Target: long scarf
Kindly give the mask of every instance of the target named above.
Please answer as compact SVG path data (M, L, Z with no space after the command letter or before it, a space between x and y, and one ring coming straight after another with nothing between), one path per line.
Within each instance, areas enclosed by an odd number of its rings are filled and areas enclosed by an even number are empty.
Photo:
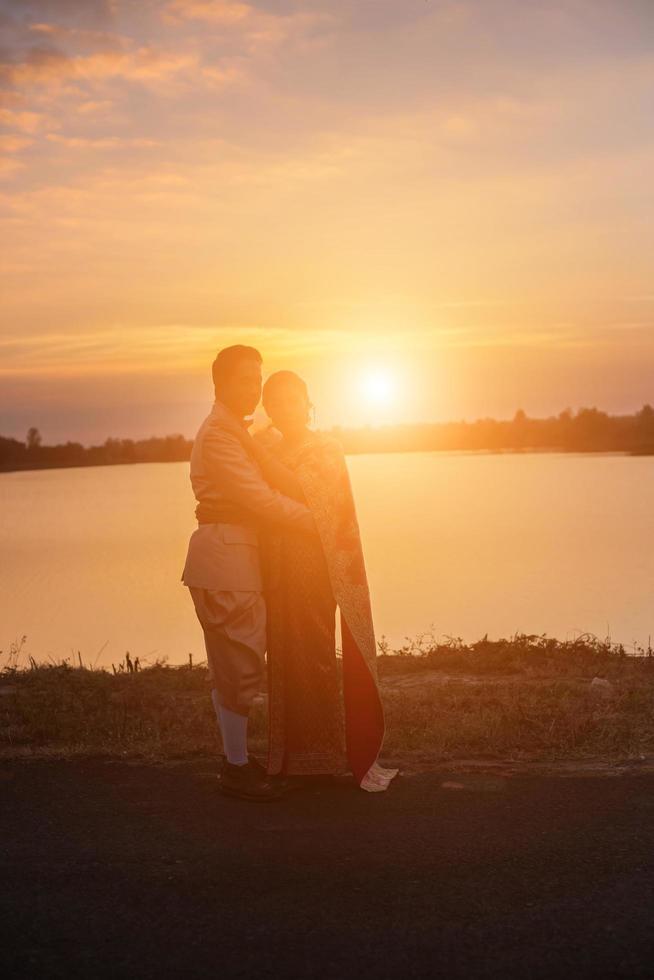
M399 770L382 767L377 761L384 737L384 713L378 685L376 646L368 585L358 523L350 479L342 447L334 437L312 432L309 438L298 447L284 454L295 470L316 523L325 557L334 598L340 610L342 647L344 714L347 758L354 776L362 789L373 792L384 791Z

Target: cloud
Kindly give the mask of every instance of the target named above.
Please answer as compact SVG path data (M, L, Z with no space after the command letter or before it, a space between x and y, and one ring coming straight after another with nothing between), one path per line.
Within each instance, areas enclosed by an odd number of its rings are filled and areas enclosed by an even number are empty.
M118 6L117 0L19 0L13 4L11 0L7 5L11 9L19 9L22 17L28 21L46 21L51 19L64 20L71 19L90 28L99 28L111 25L115 18Z
M107 149L133 147L155 147L160 145L158 141L136 137L132 138L114 137L109 136L96 138L74 137L49 133L46 138L50 141L67 147L74 148Z
M590 332L580 322L560 322L536 323L530 331L501 324L492 332L482 323L452 328L369 330L288 328L271 325L265 327L217 321L213 323L164 323L147 326L125 322L107 326L86 325L78 330L35 331L29 337L22 333L6 334L0 338L0 377L113 377L134 374L141 376L171 374L205 369L219 348L236 343L250 344L268 353L267 362L284 363L312 361L317 364L338 356L367 362L373 343L377 357L405 356L409 349L423 357L434 356L435 352L526 350L547 352L597 349L614 345L652 346L651 322L626 323L618 321L607 323ZM626 328L633 336L625 337Z
M59 50L49 47L34 47L28 51L24 60L17 64L4 64L2 72L7 83L21 89L33 85L48 85L69 80L92 81L115 79L145 83L166 79L197 66L197 57L190 53L159 50L151 46L144 45L127 50L115 50L99 51L89 55L69 56Z
M47 123L47 119L43 114L24 110L14 110L6 108L0 108L0 125L26 133L32 134L43 128Z
M29 31L61 46L71 46L77 49L104 50L114 50L130 43L131 39L128 35L102 30L91 30L50 23L33 23L28 25Z
M89 100L84 102L77 106L77 112L82 115L87 115L99 113L109 110L113 107L113 101L106 99L102 100Z
M46 374L71 375L130 373L175 372L208 364L220 347L235 343L273 348L281 357L314 356L330 352L351 350L353 344L359 349L365 349L365 339L352 337L348 331L318 331L302 332L281 327L257 327L223 323L199 325L185 323L159 324L147 327L132 323L123 323L108 327L86 327L78 331L61 331L7 334L0 338L0 377Z
M301 43L311 36L330 28L337 21L334 9L326 5L316 8L291 9L288 13L275 12L238 0L171 0L164 6L162 16L165 23L202 23L220 31L225 38L237 45L250 56L267 49L271 49L290 41Z
M16 153L33 144L33 140L28 138L16 136L12 134L7 134L3 135L0 135L0 153Z
M302 0L169 0L99 5L103 18L85 18L85 2L27 4L4 63L5 78L14 88L0 118L15 139L34 139L33 145L6 143L5 177L14 176L9 214L13 267L31 262L55 294L48 311L20 280L20 303L34 310L35 321L96 305L106 311L123 301L100 293L106 283L127 282L153 305L169 287L178 318L193 287L198 304L210 304L215 282L223 279L239 316L254 273L267 317L317 295L317 319L333 293L369 309L375 282L396 283L404 305L413 291L432 312L445 300L481 296L496 304L510 291L549 294L573 282L603 291L609 268L620 266L619 290L647 291L639 276L651 243L644 185L652 154L638 153L651 139L651 55L627 46L641 20L604 0L589 20L589 0L525 4L503 0L374 0ZM605 25L623 25L618 53L608 53L612 37Z
M21 161L8 157L4 158L0 157L0 179L12 176L17 171L21 169L24 165Z
M172 0L165 5L163 13L164 19L174 23L183 20L194 20L221 25L238 23L251 18L256 14L255 8L249 4L232 0Z

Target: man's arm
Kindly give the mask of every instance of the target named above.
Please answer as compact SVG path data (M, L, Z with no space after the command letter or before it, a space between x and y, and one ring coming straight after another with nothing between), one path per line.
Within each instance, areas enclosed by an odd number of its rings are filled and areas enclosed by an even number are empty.
M210 425L205 434L202 446L203 461L207 475L230 501L240 504L265 520L281 523L299 530L315 533L316 529L310 510L304 505L271 488L265 481L255 463L241 444L237 434L232 434L224 426Z

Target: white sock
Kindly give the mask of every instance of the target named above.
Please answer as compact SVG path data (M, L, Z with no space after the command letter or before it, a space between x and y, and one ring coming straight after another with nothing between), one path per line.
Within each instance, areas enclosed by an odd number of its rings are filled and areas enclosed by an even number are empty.
M247 738L248 717L229 710L219 703L216 689L212 689L211 694L214 707L219 722L225 754L229 763L236 765L244 765L248 763Z
M220 729L220 704L218 698L218 693L215 688L211 690L211 698L214 708L216 716L217 723Z

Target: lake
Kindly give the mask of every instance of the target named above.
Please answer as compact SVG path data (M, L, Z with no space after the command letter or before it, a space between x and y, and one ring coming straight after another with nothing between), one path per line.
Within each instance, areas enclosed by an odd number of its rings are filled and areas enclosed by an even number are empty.
M487 633L493 639L519 632L550 634L564 640L585 631L633 646L634 642L646 645L654 629L654 458L597 454L432 452L348 457L364 544L378 638L385 634L394 646L431 629L438 637L457 636L472 642ZM166 656L171 663L204 659L202 635L187 591L180 581L188 537L195 525L187 463L162 463L36 471L0 474L0 646L5 660L11 642L27 636L23 658L76 658L78 650L85 664L108 665L121 659L127 650L145 662Z

